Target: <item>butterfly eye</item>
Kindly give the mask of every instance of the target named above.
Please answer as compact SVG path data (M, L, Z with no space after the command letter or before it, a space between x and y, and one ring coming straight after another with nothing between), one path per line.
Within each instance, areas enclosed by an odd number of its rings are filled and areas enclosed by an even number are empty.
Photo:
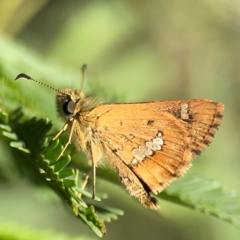
M74 110L75 110L76 104L74 101L70 100L69 100L65 102L64 101L63 107L62 105L63 110L66 115L70 115L73 114Z

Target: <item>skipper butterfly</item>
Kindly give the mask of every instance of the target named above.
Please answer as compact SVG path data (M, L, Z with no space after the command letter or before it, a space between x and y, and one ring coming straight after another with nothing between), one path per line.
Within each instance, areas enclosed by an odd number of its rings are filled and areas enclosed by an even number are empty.
M164 190L172 181L181 177L191 165L192 160L198 155L210 144L221 121L222 115L224 108L223 104L209 100L201 99L170 101L162 101L142 103L130 103L106 104L102 101L94 97L86 96L82 89L65 89L59 90L46 85L33 79L24 73L17 75L16 79L23 78L37 82L56 91L57 110L60 116L65 122L64 126L53 139L57 138L65 131L69 132L68 140L58 158L60 158L69 144L73 140L77 148L80 149L88 155L92 166L93 174L93 199L95 196L96 168L106 159L118 174L129 193L133 196L139 199L140 203L149 208L154 209L159 209L158 201L152 195L152 193L156 194ZM85 71L86 65L82 66Z

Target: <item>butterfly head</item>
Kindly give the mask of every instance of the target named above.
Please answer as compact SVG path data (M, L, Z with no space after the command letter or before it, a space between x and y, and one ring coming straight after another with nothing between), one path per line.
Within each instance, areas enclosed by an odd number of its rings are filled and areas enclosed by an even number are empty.
M72 90L74 89L64 89L59 92L58 93L56 97L56 102L57 110L61 118L66 119L67 119L75 115L77 110L79 112L80 103L85 97L83 91L80 89Z

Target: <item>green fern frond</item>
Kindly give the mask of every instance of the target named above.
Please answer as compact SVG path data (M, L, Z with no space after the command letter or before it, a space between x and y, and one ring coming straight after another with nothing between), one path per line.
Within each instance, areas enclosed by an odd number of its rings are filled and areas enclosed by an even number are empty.
M197 176L187 176L175 182L168 188L162 193L158 196L162 199L182 205L203 213L213 216L228 222L239 228L240 228L240 196L235 193L226 193L223 189L220 183L215 180L208 179Z
M59 139L51 142L45 137L53 125L47 120L33 118L29 120L23 120L23 113L21 109L18 109L10 114L8 119L6 112L0 111L0 120L1 124L0 126L3 130L3 135L9 139L10 139L10 146L19 150L25 154L25 157L35 170L37 170L42 178L68 205L73 212L78 217L92 229L99 237L106 232L105 226L102 220L108 220L117 218L117 214L122 215L122 212L114 210L109 211L109 209L102 210L102 219L98 217L93 206L88 206L79 195L80 191L85 197L92 198L91 194L81 190L78 188L79 184L78 172L71 168L66 168L72 159L69 155L61 157L57 162L56 159L57 157L63 149ZM106 215L104 218L104 211Z

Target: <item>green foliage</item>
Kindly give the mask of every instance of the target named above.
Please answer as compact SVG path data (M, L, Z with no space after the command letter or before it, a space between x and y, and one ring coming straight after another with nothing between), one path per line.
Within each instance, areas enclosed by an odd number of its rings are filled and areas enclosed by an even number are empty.
M39 119L38 121L35 117L29 120L23 120L23 113L21 109L17 109L8 116L6 112L0 111L0 120L1 124L0 126L3 130L3 136L7 137L10 141L10 146L19 150L23 153L26 160L25 164L30 165L32 170L40 179L51 187L68 205L75 215L81 219L85 223L99 236L102 236L106 231L104 223L98 216L93 206L88 206L84 201L79 194L80 193L86 197L91 198L91 194L79 189L79 181L78 172L71 168L65 168L70 164L71 158L69 155L61 157L57 162L56 159L64 147L59 143L59 139L49 142L45 136L53 125L47 120ZM97 208L100 210L102 218L106 221L111 221L111 219L117 219L117 215L122 215L122 212L115 209L105 208ZM98 198L96 199L100 201L102 199Z
M213 216L228 222L240 228L240 221L239 217L240 213L240 197L236 192L228 193L224 191L221 185L218 181L204 178L197 176L186 176L180 180L175 182L160 195L160 197L167 200L203 213L209 215Z

